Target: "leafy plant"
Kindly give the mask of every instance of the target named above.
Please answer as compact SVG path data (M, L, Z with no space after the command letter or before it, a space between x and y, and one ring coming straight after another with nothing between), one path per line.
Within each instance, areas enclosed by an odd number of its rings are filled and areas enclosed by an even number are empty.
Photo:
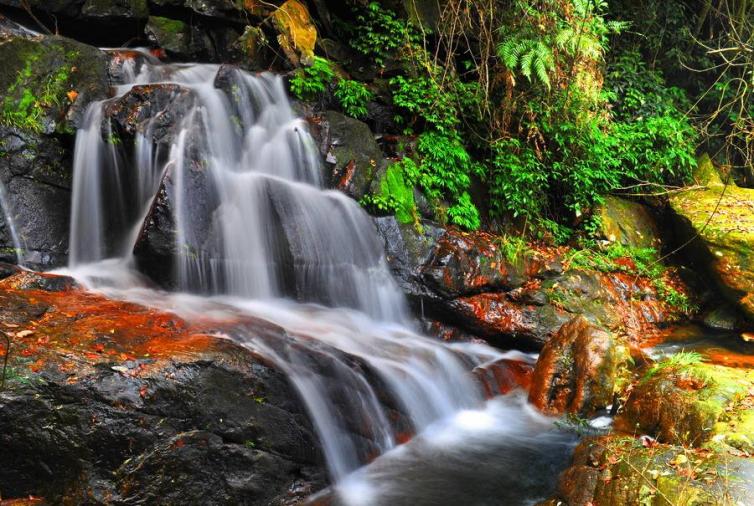
M373 99L373 93L363 84L357 81L344 79L339 81L335 89L334 94L346 114L355 118L360 119L366 117L368 113L367 107L367 103Z
M335 74L331 62L322 57L314 56L311 65L298 68L290 80L290 89L293 94L300 99L305 100L314 100L320 95L326 92L329 86L335 78Z
M373 1L368 3L365 8L358 13L356 17L357 24L351 32L351 46L381 67L402 48L416 44L421 38L416 28L408 21L400 19L392 10L383 8L380 2Z
M655 364L647 371L642 380L647 381L662 371L667 370L678 370L699 364L703 361L702 355L696 352L691 352L681 351L670 356Z

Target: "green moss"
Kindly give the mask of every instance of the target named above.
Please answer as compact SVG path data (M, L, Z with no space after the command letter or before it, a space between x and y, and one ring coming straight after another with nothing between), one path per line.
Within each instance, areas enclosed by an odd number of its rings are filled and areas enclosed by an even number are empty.
M40 133L44 131L45 127L44 120L50 110L61 107L68 99L66 94L70 89L72 67L65 64L52 69L43 68L46 59L43 53L43 47L29 48L19 54L23 59L23 65L8 88L2 104L2 110L0 114L0 123L8 126ZM79 55L77 51L69 51L57 56L68 62L76 59Z
M154 26L163 32L169 34L177 35L183 33L186 27L185 23L181 21L159 16L150 16L149 20L149 24Z
M379 183L379 193L367 196L362 200L362 204L384 212L394 212L397 220L404 224L418 224L419 216L414 197L414 187L412 183L415 179L416 165L411 159L406 158L398 162L391 164L385 172Z

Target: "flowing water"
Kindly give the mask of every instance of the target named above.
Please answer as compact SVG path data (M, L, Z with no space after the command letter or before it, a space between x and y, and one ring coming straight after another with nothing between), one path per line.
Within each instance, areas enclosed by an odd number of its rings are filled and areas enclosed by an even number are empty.
M554 429L552 421L532 411L519 394L487 401L471 370L512 355L476 343L446 344L419 335L412 327L405 300L390 275L374 225L357 204L341 193L324 189L320 156L303 120L294 114L280 77L269 74L254 75L212 65L164 65L145 57L126 62L115 98L91 105L76 140L69 270L86 283L109 294L175 310L189 318L219 312L266 320L285 329L285 339L264 338L240 327L225 335L276 363L298 390L318 433L338 500L345 504L527 504L549 492L555 475L565 462L573 440ZM169 277L176 294L153 290L136 271L134 253L145 233L145 222L158 204L169 211L173 264ZM119 97L146 90L144 84L177 84L170 108L143 120L127 147L109 118ZM166 133L165 114L177 118ZM398 445L408 434L417 434L408 444Z
M25 262L25 254L26 249L19 234L15 220L15 215L7 194L6 186L0 180L0 209L3 214L4 221L11 239L17 264L23 266Z

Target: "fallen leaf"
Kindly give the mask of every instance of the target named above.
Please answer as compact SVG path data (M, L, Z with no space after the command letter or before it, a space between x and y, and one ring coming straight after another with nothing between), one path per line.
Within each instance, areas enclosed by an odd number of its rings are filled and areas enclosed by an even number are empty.
M70 102L74 102L76 100L78 96L78 92L74 90L70 90L67 94L67 96Z

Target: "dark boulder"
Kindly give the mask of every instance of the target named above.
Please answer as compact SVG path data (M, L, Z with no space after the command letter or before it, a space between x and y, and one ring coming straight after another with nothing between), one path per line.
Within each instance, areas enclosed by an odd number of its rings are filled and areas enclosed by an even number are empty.
M380 169L385 167L386 161L373 133L365 123L334 111L326 111L317 118L318 127L314 133L319 143L321 151L331 171L327 176L331 186L340 190L357 200L362 198L367 192L371 183Z
M0 183L5 188L4 219L0 225L0 247L3 259L15 261L17 253L10 227L12 221L20 245L22 260L30 266L40 268L59 266L66 263L69 220L73 133L80 124L85 110L91 101L105 98L108 91L105 55L97 49L63 37L45 37L14 36L5 31L7 38L0 38L0 59L4 64L0 77L0 86L7 91L2 103L3 113L0 123L0 151L3 155L0 164Z
M324 480L318 443L301 402L284 375L242 346L206 335L207 329L196 327L174 315L88 293L70 283L70 278L19 272L0 281L0 320L11 338L10 371L0 391L0 445L1 449L0 486L4 498L42 496L49 504L195 504L200 496L202 504L282 504L300 492L320 488ZM264 322L244 321L243 333L276 342L288 339L282 329Z

